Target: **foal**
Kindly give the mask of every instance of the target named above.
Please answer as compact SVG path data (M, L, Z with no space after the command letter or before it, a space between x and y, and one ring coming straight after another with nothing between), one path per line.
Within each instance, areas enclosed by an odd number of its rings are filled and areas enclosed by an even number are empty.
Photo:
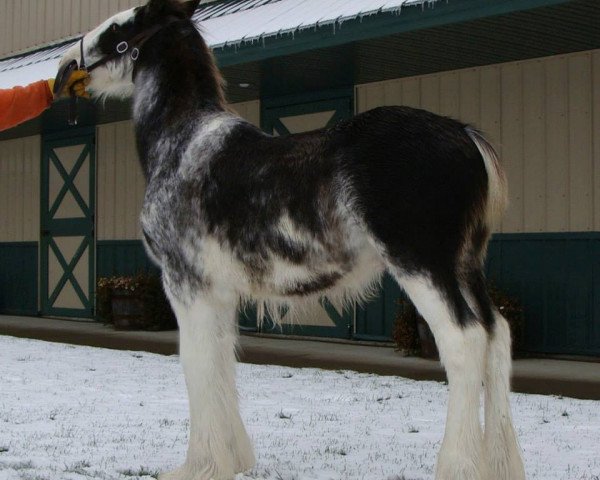
M222 81L211 52L190 19L199 1L150 0L147 5L119 13L85 36L80 45L70 50L60 64L92 62L90 90L95 97L134 95L133 112L139 156L147 184L141 220L147 252L162 269L164 287L179 321L181 357L190 401L191 428L187 458L182 468L159 477L164 480L227 480L255 465L252 446L239 414L235 379L236 311L241 300L255 299L276 317L281 308L293 308L325 296L343 300L361 298L387 270L410 297L433 331L448 377L450 390L446 430L436 469L437 480L522 480L525 476L509 408L510 334L507 322L491 304L484 284L483 264L490 231L505 207L505 179L494 150L478 131L457 121L407 107L377 108L330 128L297 135L271 137L229 111L225 104ZM481 428L479 416L481 386L485 384L485 433Z

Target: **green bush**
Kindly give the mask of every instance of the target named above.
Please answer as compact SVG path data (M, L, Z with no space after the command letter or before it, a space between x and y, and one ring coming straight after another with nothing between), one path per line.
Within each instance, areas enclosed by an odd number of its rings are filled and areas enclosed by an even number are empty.
M177 328L176 318L166 297L159 276L150 274L141 273L134 276L104 277L98 278L96 294L97 317L105 323L114 324L115 320L112 310L112 298L115 292L121 296L130 295L138 301L141 312L140 318L135 324L140 328L146 330L165 330Z

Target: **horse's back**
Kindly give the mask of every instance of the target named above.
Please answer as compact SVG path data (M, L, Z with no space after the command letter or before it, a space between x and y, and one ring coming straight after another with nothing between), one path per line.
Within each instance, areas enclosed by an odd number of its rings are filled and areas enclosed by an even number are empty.
M357 209L376 238L384 244L392 255L405 256L410 252L410 258L404 258L408 262L418 262L426 257L430 262L439 257L450 258L461 248L466 231L477 212L484 208L488 180L482 156L466 131L466 125L452 119L408 107L382 107L361 114L333 128L330 133L332 148L336 153L340 167L348 179L350 187L356 197Z

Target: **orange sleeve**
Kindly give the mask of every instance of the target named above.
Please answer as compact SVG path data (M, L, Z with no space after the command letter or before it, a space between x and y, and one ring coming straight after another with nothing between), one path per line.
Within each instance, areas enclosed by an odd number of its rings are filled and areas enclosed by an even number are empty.
M53 96L50 90L47 81L43 80L31 84L25 87L15 87L11 89L0 89L0 131L13 127L28 120L36 117L52 104Z

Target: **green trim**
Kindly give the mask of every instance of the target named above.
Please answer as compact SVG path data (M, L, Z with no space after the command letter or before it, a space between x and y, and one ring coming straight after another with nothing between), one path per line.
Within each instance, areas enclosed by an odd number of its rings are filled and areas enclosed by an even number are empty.
M269 96L267 95L263 98L261 98L261 107L268 108L289 107L298 106L315 102L323 102L330 101L334 102L338 99L352 99L354 92L354 87L345 87L347 88L342 88L322 90L315 92L307 92L300 94L295 94L275 96ZM314 111L303 111L300 113L313 113Z
M125 275L134 275L138 273L154 273L159 274L160 270L153 263L147 255L145 249L141 240L97 240L97 277L105 277Z
M451 0L447 2L441 1L431 6L424 6L419 5L403 7L400 14L391 12L375 14L352 20L345 21L340 25L338 23L312 27L307 29L265 38L258 42L214 48L219 66L223 67L263 60L269 58L288 55L312 49L331 47L348 43L445 25L470 21L488 17L566 3L571 0Z
M0 242L0 313L15 315L38 315L38 242Z
M373 298L361 305L357 306L355 320L354 333L353 338L364 340L381 341L390 341L392 338L395 320L397 314L398 306L397 302L399 298L403 296L403 292L392 277L387 273L382 278L381 285L377 293Z
M523 350L530 352L568 354L600 355L600 267L600 232L498 234L494 235L488 249L487 274L498 286L521 302L524 309L525 325Z
M261 101L261 128L270 134L275 129L281 135L286 135L290 133L280 119L285 117L315 113L333 110L335 113L326 126L330 126L344 119L352 117L353 111L353 89L347 88L316 92L299 95L291 95L267 98Z
M95 244L94 240L95 222L95 128L87 127L43 136L41 180L40 217L41 226L40 247L40 301L42 313L48 315L70 316L90 318L94 316L95 265ZM82 211L83 216L75 218L59 219L54 218L67 192L71 192ZM79 156L70 172L66 171L53 149L84 144ZM67 283L71 284L84 308L67 308L53 307L54 303ZM67 262L53 238L70 236L84 237L73 257ZM84 162L89 155L88 201L87 205L77 190L74 181ZM50 249L62 268L62 275L54 289L51 293L48 285ZM61 176L63 183L56 198L51 206L49 196L50 162L54 166ZM88 291L85 292L75 277L74 270L80 260L88 263ZM80 259L86 251L86 259Z
M334 110L334 114L327 124L328 127L343 119L351 117L353 112L353 88L341 88L303 94L288 95L266 98L261 101L261 128L270 133L275 129L280 135L290 134L279 118L314 113ZM331 327L295 324L276 325L267 317L260 327L260 332L271 333L280 333L290 335L306 335L345 338L350 338L352 330L354 315L354 308L349 310L345 308L341 316L337 311L326 299L322 305L335 325ZM248 317L256 312L251 309L242 314L240 322L243 326L253 328L257 322Z
M535 233L497 233L492 235L491 241L512 241L533 240L596 240L600 239L600 232L551 232L547 233L537 232Z
M347 339L351 339L351 324L342 325L334 327L330 327L306 325L293 325L285 324L280 326L274 325L270 322L268 323L264 323L260 330L261 333L303 336L324 337Z

